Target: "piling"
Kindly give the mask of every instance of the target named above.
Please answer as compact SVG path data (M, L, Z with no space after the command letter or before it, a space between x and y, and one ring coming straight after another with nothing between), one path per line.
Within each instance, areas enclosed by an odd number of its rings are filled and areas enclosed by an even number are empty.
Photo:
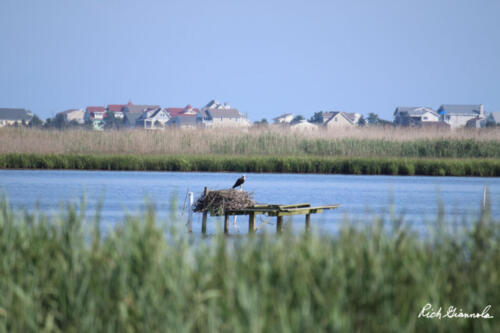
M256 217L255 212L250 212L249 215L249 233L254 233L256 229Z
M203 214L202 221L202 225L201 230L202 234L206 234L207 216L208 212L204 211ZM208 187L204 187L204 195L205 197L208 193L209 192Z
M226 235L229 231L229 214L226 213L225 215L224 222L224 232Z
M188 227L188 231L191 232L192 232L192 216L193 212L192 208L193 204L193 192L190 192L188 193L189 197L189 202L188 219L188 224L187 222Z
M277 232L281 233L282 232L283 222L283 216L277 216Z

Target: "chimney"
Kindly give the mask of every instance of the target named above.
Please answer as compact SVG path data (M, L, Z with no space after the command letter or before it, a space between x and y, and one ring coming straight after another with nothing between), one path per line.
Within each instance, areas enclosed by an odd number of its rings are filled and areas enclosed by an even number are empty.
M484 116L484 108L483 104L480 104L480 108L479 109L480 113L479 116Z

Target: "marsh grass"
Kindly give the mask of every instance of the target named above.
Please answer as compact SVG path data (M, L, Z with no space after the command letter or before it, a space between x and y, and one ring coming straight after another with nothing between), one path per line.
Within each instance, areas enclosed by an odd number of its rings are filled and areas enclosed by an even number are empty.
M5 332L271 332L497 332L500 303L500 222L491 219L488 210L483 210L469 226L448 231L441 215L436 216L434 232L423 239L400 222L376 218L365 228L356 227L346 221L337 235L293 234L287 230L280 236L263 234L235 239L224 238L221 234L207 241L194 241L174 228L178 223L173 219L160 224L151 205L141 217L129 217L104 237L100 234L100 220L87 221L81 211L70 205L51 219L39 213L13 212L5 200L0 200L0 331ZM468 313L482 311L488 304L495 319L419 319L418 314L427 302L444 309L452 305Z
M465 129L453 131L434 130L430 129L368 128L345 130L321 130L310 132L294 132L281 128L240 130L230 129L211 130L207 129L191 129L187 130L169 129L162 131L129 130L119 131L104 131L68 130L64 131L17 128L0 128L0 154L14 153L63 154L103 154L170 155L261 155L284 156L329 156L352 157L484 158L500 158L500 131L496 129Z
M303 156L299 157L269 156L239 156L217 155L204 156L194 155L112 155L48 154L5 154L0 156L0 169L64 169L149 171L220 172L299 173L389 175L467 176L494 177L500 176L500 159L469 159L429 158L424 159L410 158L387 158L333 157Z

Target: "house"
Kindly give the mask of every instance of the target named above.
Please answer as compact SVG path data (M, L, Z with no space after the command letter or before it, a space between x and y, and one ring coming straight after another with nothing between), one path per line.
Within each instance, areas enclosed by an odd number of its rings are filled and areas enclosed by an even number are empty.
M227 103L222 104L217 102L216 100L212 100L204 107L200 111L201 116L203 124L208 127L250 127L251 124L247 117L239 113L237 109L233 108Z
M466 126L467 121L478 117L485 118L484 109L483 105L482 104L478 105L441 105L437 112L440 116L440 120L445 123L449 124L452 129Z
M166 110L162 108L158 108L156 109L147 111L142 113L136 120L135 127L139 127L147 129L153 129L164 128L166 124L170 119L170 117Z
M330 128L333 127L350 127L358 125L359 120L362 116L358 113L350 113L339 111L321 111L319 112L315 112L311 120L312 123Z
M286 113L274 118L273 117L274 124L290 124L294 118L293 114L291 113Z
M480 117L476 117L467 121L465 127L470 128L479 128L484 127L485 122L485 118Z
M346 128L353 127L357 126L359 120L361 116L357 113L335 112L329 112L331 116L323 125L327 128Z
M123 109L125 108L126 104L109 104L107 107L107 111L109 114L113 114L113 116L117 119L124 119L124 114Z
M171 120L169 121L169 125L173 126L182 127L197 127L203 125L203 118L201 113L198 108L192 108L192 106L188 104L185 108L167 108L167 110L171 116Z
M157 110L162 108L158 105L135 105L130 102L122 109L124 116L124 122L126 126L130 127L134 127L136 126L136 122L142 115L145 112Z
M290 129L294 131L313 131L318 129L318 126L306 120L302 120L295 123L290 126Z
M492 112L485 118L484 125L484 126L488 127L493 126L500 126L500 112Z
M68 122L76 121L79 124L84 124L85 122L85 111L82 109L68 109L68 110L57 113L58 116L59 114L63 115L65 120Z
M21 108L0 108L0 127L7 126L14 126L18 125L27 124L30 122L33 116L31 111Z
M85 113L84 118L85 122L89 122L92 124L92 128L95 130L103 130L104 128L104 120L106 116L106 109L105 107L97 106L88 106Z
M428 107L400 107L402 106L396 108L393 114L394 116L394 124L397 126L425 126L431 123L436 123L436 124L440 121L440 117L432 108Z
M88 106L86 109L85 116L85 120L92 120L90 121L97 120L103 120L106 116L106 109L105 107L97 106Z

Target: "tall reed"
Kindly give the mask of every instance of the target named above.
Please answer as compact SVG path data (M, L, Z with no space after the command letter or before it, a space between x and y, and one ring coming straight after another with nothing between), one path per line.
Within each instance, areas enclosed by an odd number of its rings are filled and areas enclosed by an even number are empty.
M487 209L466 227L448 231L441 216L437 216L429 236L421 238L398 220L373 219L369 227L359 228L346 221L337 235L293 234L288 230L280 236L262 234L238 239L225 238L220 234L212 239L194 240L178 230L180 223L174 220L159 222L151 205L142 217L128 217L105 237L101 235L100 220L87 221L83 211L69 205L52 219L39 213L13 212L5 200L0 200L0 332L146 332L164 331L181 332L306 332L314 331L373 332L497 332L500 303L500 222L491 218ZM492 319L426 319L417 317L427 302L436 308L454 306L466 313L480 313L490 304Z
M307 156L389 157L464 158L500 158L500 131L496 129L444 131L389 128L379 129L369 128L346 130L320 130L312 132L295 132L281 128L241 130L229 129L212 130L208 129L196 129L182 130L169 128L163 131L130 130L101 132L80 130L68 130L64 131L17 128L0 128L0 154L13 153L67 154L138 154L147 155L170 154L188 154L192 155L207 154L242 155Z

